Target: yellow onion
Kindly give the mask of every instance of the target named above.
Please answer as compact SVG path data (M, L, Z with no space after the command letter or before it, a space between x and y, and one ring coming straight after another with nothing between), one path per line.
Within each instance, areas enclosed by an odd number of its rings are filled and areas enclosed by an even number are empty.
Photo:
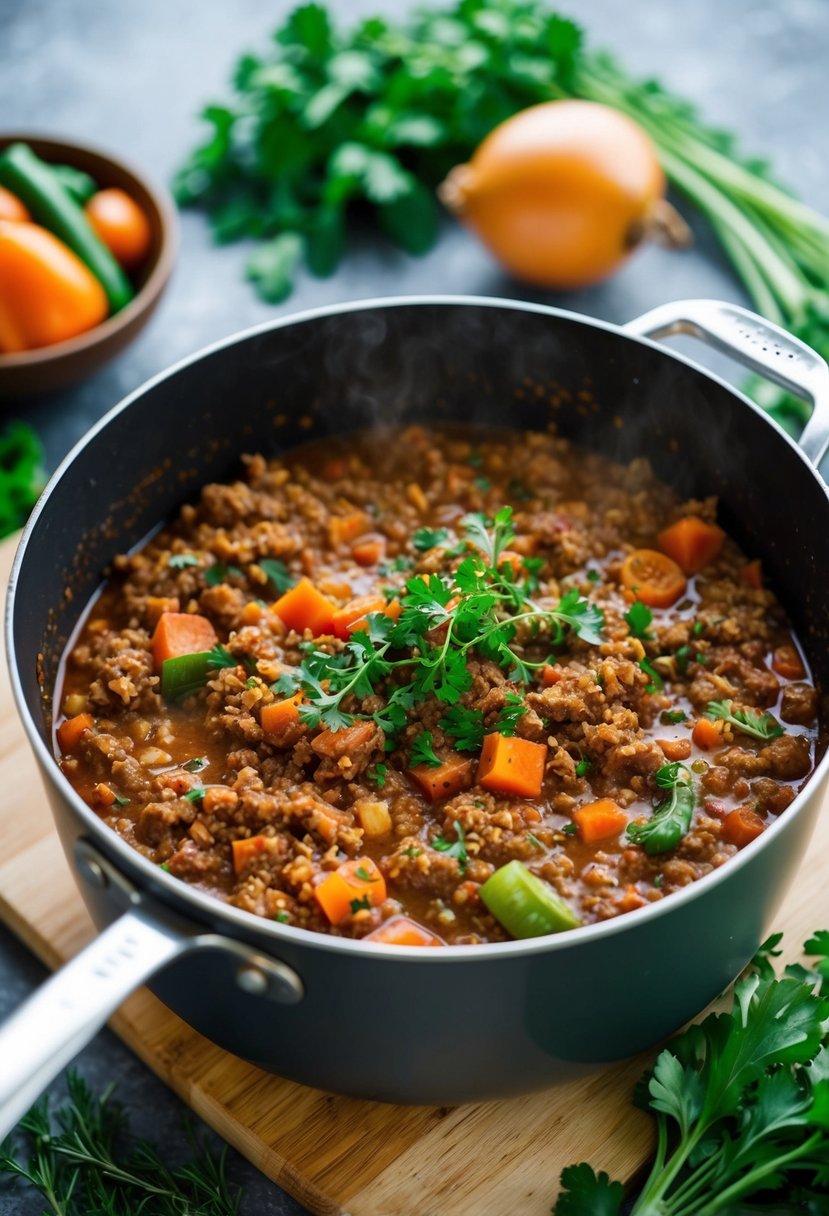
M689 229L665 199L666 181L653 143L632 119L610 107L589 101L565 100L537 104L504 121L485 138L468 163L455 167L439 188L440 199L479 236L497 259L516 277L548 288L571 289L593 284L612 274L644 239L655 239L672 246L689 243Z

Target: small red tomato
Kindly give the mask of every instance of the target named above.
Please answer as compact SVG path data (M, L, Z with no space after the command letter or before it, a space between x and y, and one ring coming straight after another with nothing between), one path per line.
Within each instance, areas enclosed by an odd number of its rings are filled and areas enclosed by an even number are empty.
M107 188L99 191L90 198L85 207L85 214L93 230L123 268L130 269L139 264L149 251L152 235L149 222L143 210L126 192L117 188Z

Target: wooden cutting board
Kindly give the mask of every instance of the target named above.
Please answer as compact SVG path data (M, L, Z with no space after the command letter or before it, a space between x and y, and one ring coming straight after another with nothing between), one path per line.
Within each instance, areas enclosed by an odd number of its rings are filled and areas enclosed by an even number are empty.
M617 1178L629 1179L648 1157L652 1146L651 1120L630 1105L633 1086L654 1053L592 1072L560 1086L526 1098L449 1108L400 1107L333 1096L276 1078L213 1046L143 989L127 1000L112 1020L113 1030L225 1140L314 1213L342 1216L549 1216L562 1167L585 1159ZM37 772L12 701L4 656L0 656L0 781L5 795L0 803L0 918L49 966L55 968L78 951L95 932L65 862ZM829 849L829 813L818 828L815 844L776 922L785 932L790 955L815 928L829 927L829 895L816 858ZM14 537L0 543L0 578L5 586L16 542Z

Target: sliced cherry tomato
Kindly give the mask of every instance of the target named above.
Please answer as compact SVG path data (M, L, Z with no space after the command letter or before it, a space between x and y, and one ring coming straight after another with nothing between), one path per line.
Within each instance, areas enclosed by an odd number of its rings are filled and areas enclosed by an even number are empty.
M637 549L628 555L622 566L621 577L624 586L636 594L637 598L650 607L666 608L674 604L685 593L687 580L679 565L671 558L657 550Z

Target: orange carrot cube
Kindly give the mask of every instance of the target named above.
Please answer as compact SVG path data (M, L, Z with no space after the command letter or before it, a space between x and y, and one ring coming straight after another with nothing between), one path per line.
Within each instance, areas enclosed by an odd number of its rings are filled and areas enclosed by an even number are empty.
M331 601L319 591L307 577L303 577L297 583L278 599L274 605L274 610L288 628L301 634L308 628L315 637L332 632L335 607Z
M206 617L193 613L165 612L160 616L153 635L152 644L152 652L156 666L160 668L165 660L187 654L191 654L209 650L218 643L218 638L212 624Z
M485 736L477 774L478 784L491 792L513 794L529 798L537 797L541 792L547 755L547 745L524 739L493 733Z

